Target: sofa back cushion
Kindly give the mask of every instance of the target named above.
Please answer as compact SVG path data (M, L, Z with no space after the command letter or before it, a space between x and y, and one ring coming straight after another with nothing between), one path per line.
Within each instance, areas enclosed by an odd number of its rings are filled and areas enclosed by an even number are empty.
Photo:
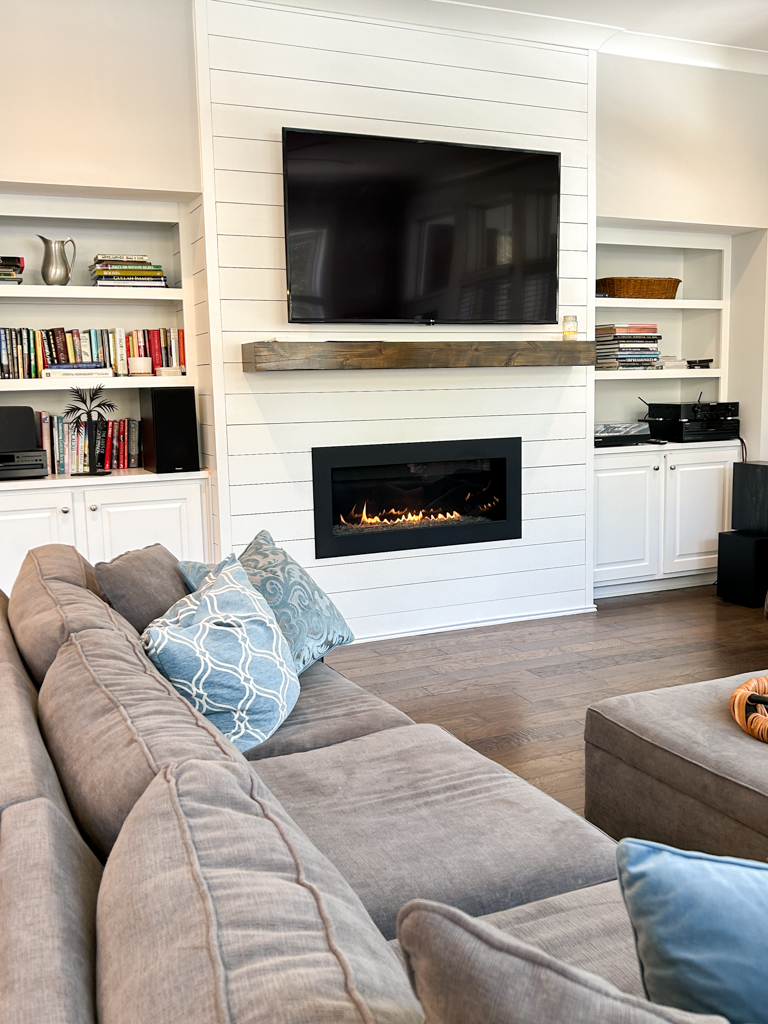
M187 596L189 589L178 567L178 559L160 543L124 553L109 562L98 562L94 568L95 575L109 602L141 634L150 622L163 615L177 602Z
M0 821L0 1020L5 1024L28 1021L49 1024L88 1024L95 1021L95 928L97 895L102 868L71 822L50 800L40 798L3 808Z
M420 1024L423 1018L399 961L339 871L312 844L259 779L240 764L191 761L164 769L152 782L128 818L106 866L97 909L98 965L98 1013L100 1024L129 1024L150 1020L204 1024L214 1021L242 1024Z
M40 725L72 811L85 835L103 857L109 854L127 814L163 765L190 758L245 762L240 753L209 721L199 714L149 662L139 641L121 633L94 628L71 636L60 650L45 679L39 695Z
M24 668L13 639L7 617L8 598L0 591L0 809L15 802L47 796L68 817L69 812L57 775L40 734L37 719L38 692Z
M92 567L74 547L55 544L32 549L25 558L11 592L8 614L16 644L32 676L39 686L62 645L71 633L96 627L135 636L135 630L122 616L106 604Z

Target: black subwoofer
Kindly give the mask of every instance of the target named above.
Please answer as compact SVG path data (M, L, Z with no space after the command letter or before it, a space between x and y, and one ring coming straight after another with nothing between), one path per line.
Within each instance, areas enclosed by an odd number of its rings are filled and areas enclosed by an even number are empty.
M155 473L173 473L198 471L200 467L194 387L150 388L140 391L141 422L144 468Z

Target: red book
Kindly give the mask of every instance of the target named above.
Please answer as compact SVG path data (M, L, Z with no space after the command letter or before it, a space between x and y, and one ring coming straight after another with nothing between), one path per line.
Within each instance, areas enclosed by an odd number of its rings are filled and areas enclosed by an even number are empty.
M122 418L119 422L118 445L118 469L123 469L127 468L127 456L126 433L126 420Z
M178 329L179 366L186 367L185 343L184 336L184 329Z
M105 441L104 470L111 470L113 433L114 420L108 420Z
M64 328L52 328L54 348L55 347L56 362L60 364L66 364L70 362L66 340L66 334Z
M152 360L153 373L158 366L163 367L161 340L160 329L151 329L147 331L149 338L149 354Z

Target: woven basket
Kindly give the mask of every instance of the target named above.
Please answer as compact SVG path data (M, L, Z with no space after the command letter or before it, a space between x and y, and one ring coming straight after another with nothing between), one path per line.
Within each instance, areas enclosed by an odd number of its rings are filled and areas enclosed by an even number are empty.
M596 285L597 292L602 292L613 298L674 299L681 281L680 279L670 278L636 277L610 277L597 280Z

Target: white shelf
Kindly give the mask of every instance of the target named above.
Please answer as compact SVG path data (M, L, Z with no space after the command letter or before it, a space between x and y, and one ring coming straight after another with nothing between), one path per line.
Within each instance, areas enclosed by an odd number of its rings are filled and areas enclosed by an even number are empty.
M176 377L133 377L127 376L115 377L78 377L31 379L9 379L0 380L0 392L33 391L65 390L73 386L87 388L91 388L101 384L107 389L128 388L170 387L191 386L191 382L187 376Z
M721 300L691 299L642 299L602 298L595 298L595 308L632 309L640 309L659 310L664 309L723 310L725 303Z
M595 369L595 379L615 381L622 380L645 380L719 378L723 376L723 370L711 368L704 370L686 370L680 369L658 370L654 369L612 370L605 370Z
M128 302L181 302L184 290L176 288L108 287L86 286L63 286L25 285L0 285L0 301L47 300L63 301Z
M53 474L43 477L12 480L0 480L0 491L5 492L19 490L23 491L59 487L69 490L73 488L91 488L95 486L106 486L132 483L138 478L144 478L149 482L163 482L207 479L211 476L209 470L203 469L198 471L158 474L142 468L114 470L108 475L95 476L85 475L73 476L66 474Z

